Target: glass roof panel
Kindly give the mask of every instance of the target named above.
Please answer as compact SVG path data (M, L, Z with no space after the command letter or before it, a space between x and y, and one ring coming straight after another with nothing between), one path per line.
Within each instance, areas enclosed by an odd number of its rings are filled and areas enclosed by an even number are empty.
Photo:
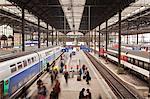
M61 5L62 5L62 8L64 12L68 22L71 29L72 30L78 30L80 25L81 20L83 11L84 10L85 0L59 0Z

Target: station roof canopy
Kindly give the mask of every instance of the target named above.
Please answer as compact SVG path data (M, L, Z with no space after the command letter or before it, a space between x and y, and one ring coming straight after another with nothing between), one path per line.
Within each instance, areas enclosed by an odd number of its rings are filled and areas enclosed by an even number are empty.
M117 14L117 13L119 10L120 7L121 9L122 10L131 4L132 3L136 1L134 0L86 0L85 6L81 22L80 26L80 30L89 30L89 28L91 29L90 30L94 29L95 28L99 25L101 24L116 14ZM89 18L90 20L91 25L88 28L88 22ZM88 16L89 12L89 6L87 5L90 5L90 18Z
M18 16L12 13L6 11L2 9L0 9L0 25L6 25L11 27L14 28L14 32L17 33L21 33L21 29L22 25L21 22L22 24L21 17ZM38 27L37 26L34 22L29 21L25 19L25 31L26 33L30 33L32 31L37 31ZM46 31L46 28L42 26L40 26L41 28L40 27L41 31Z
M80 19L76 21L80 21L79 24L73 23L72 27L77 27L78 31L85 31L82 33L86 33L89 28L88 23L88 19L90 19L90 30L94 29L95 28L116 14L119 10L120 7L122 10L130 4L136 1L134 0L86 0L80 0L83 1L85 1L85 5L77 4L75 6L73 2L76 2L76 0L71 0L68 6L73 7L74 6L79 7L83 6L84 8L84 9L81 15L82 15L81 19ZM60 1L62 0L7 0L21 7L23 6L30 12L41 19L42 20L52 26L58 30L63 30L64 28L64 20L65 18L66 28L67 32L68 32L73 29L72 28L69 23L68 19L66 18L67 16L63 8L62 2L60 5ZM75 12L72 11L72 17L76 18L75 17ZM90 7L90 17L88 16L89 12L89 5ZM66 8L69 10L71 8ZM63 16L65 15L66 17L64 18ZM80 25L78 26L73 26L75 25ZM77 0L77 1L81 1L79 0Z
M64 27L64 21L65 19L66 26L66 30L69 30L70 29L67 21L66 18L62 17L64 16L64 13L60 4L58 0L7 0L13 3L18 5L18 6L22 8L24 5L25 10L26 9L34 15L36 16L46 23L47 23L53 27L58 30L62 30Z

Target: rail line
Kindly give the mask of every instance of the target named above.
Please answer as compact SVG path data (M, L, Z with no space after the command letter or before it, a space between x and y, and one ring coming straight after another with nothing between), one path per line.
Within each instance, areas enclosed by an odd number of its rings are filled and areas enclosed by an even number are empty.
M142 99L142 97L135 93L136 92L131 91L131 89L127 87L125 83L122 81L114 74L109 70L94 57L87 52L85 52L85 53L90 60L102 76L110 87L114 93L117 97L119 99Z

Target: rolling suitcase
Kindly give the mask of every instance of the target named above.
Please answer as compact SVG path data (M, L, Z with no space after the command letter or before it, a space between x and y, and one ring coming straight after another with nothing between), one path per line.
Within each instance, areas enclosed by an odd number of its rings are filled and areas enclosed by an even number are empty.
M81 77L79 76L77 76L77 81L81 81Z

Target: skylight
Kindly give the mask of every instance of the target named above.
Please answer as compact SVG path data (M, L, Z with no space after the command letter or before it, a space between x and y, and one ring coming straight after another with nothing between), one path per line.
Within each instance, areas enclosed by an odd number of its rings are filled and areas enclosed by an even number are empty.
M83 12L85 3L86 0L59 0L61 5L62 5L62 8L64 12L70 27L72 31L74 30L78 30L80 25Z

